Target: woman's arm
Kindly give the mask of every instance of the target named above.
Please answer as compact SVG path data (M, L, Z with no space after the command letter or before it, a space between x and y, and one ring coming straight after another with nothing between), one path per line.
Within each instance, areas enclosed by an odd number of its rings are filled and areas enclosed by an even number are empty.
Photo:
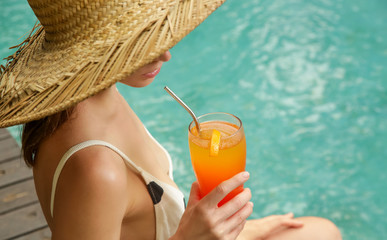
M229 193L234 189L247 181L249 177L248 172L243 172L222 183L216 188L202 199L199 201L199 187L196 181L192 185L190 196L185 213L183 215L176 234L170 238L170 240L193 239L191 240L212 239L235 239L239 234L243 228L247 218L252 212L253 204L249 201L251 198L251 191L247 188L231 200L219 208L217 204Z
M126 168L122 166L122 160L117 154L112 154L108 151L94 151L87 152L87 150L76 154L70 159L64 168L59 179L55 198L52 235L52 240L71 239L93 240L120 239L122 221L128 202Z
M250 239L261 240L266 239L276 233L282 230L295 228L299 228L303 226L303 222L300 221L293 218L295 214L291 213L281 215L272 215L264 218L251 220L247 221L243 230L237 239L240 240L252 240Z

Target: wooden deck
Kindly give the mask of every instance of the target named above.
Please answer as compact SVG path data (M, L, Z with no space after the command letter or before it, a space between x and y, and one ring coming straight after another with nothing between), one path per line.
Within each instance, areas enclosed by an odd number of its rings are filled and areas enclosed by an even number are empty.
M0 129L0 240L10 239L17 240L46 240L51 238L51 233L48 227L40 207L35 191L32 174L32 170L27 167L21 157L21 151L19 146L7 129Z

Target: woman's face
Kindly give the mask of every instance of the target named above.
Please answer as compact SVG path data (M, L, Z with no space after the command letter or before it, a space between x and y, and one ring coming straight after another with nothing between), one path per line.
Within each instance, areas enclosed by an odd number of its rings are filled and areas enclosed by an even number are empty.
M129 86L136 87L144 87L148 85L153 82L154 79L159 72L163 63L168 61L171 59L171 55L169 51L167 51L161 55L151 63L148 64L140 68L127 78L121 81L120 82Z

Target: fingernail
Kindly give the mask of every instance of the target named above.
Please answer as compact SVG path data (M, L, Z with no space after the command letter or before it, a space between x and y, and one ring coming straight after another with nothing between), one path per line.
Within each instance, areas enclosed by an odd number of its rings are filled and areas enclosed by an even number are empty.
M253 206L254 208L254 203L253 202L249 202L252 208Z
M250 176L249 172L246 171L242 173L242 176L246 178L248 178Z

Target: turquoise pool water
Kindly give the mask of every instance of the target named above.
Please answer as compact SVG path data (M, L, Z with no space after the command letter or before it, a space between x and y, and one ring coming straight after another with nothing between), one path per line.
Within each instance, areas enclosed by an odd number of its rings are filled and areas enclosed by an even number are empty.
M189 160L187 141L187 126L191 118L162 88L166 84L188 103L198 115L215 111L223 111L237 114L244 123L248 145L247 168L252 176L247 185L253 190L254 211L252 218L292 211L298 216L315 215L329 218L339 226L345 239L358 240L387 238L387 83L387 2L383 0L287 0L230 0L172 50L172 60L166 64L159 76L151 86L144 89L135 89L119 86L120 90L152 133L169 151L173 158L177 183L188 197L191 182L195 179ZM17 39L33 26L35 19L24 0L0 1L1 16L0 23L0 56L4 57L10 54L6 47L17 43ZM13 134L17 137L16 128L11 128Z

